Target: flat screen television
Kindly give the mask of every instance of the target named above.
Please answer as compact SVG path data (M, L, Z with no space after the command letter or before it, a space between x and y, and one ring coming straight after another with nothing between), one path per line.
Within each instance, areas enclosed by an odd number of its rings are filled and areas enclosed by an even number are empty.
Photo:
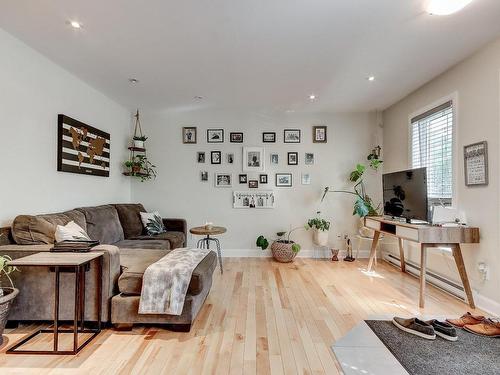
M429 222L427 187L427 175L426 168L418 168L383 175L383 189L384 215L393 218L397 218L404 219L408 222Z

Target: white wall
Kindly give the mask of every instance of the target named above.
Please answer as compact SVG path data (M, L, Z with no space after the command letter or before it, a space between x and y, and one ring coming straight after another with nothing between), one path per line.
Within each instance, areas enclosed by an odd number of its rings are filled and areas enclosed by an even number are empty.
M165 216L186 218L190 227L204 224L207 220L228 228L228 233L221 238L225 249L255 249L255 240L260 233L271 238L278 231L303 225L320 208L326 218L333 220L333 232L354 233L358 221L352 215L352 197L338 194L329 196L327 201L320 207L322 188L327 185L344 189L348 174L356 164L364 160L371 149L382 141L374 114L321 114L309 115L287 114L270 116L257 113L222 110L200 110L196 111L150 114L142 119L143 128L149 137L147 144L149 157L158 167L158 178L154 181L146 183L135 182L132 186L132 200L144 203L148 210L157 209ZM271 210L244 210L232 208L232 190L249 190L247 185L240 185L237 179L242 170L242 146L257 146L266 148L266 171L269 181L267 185L259 185L259 189L273 189L277 194L276 208ZM209 160L211 150L234 153L235 164L210 165ZM328 126L328 144L312 144L312 124L323 124ZM234 181L232 189L214 187L214 172L232 172ZM182 144L181 131L182 126L198 126L198 141L196 145ZM301 128L303 141L299 144L283 144L283 132L284 128ZM207 144L206 139L206 128L224 128L226 141L222 144ZM275 172L293 172L293 188L275 188ZM306 249L312 249L311 234L300 228L293 237ZM277 133L277 144L262 144L262 131L273 131ZM230 131L243 131L245 144L228 143ZM370 176L370 185L375 197L379 197L381 189L380 176ZM287 166L286 152L299 151L299 166ZM312 166L304 165L304 152L314 152L316 163ZM280 161L278 167L269 165L269 155L273 151L279 153ZM312 185L301 185L301 172L310 172L312 179ZM206 151L207 164L198 164L196 158L197 151ZM209 170L209 182L200 182L200 170ZM257 173L248 176L259 177ZM195 243L191 236L190 243Z
M383 115L384 123L385 172L409 168L408 147L408 118L410 114L448 95L456 93L458 99L457 103L456 134L457 145L455 154L456 172L455 177L456 197L456 205L466 213L470 225L479 226L481 231L481 245L463 245L463 251L469 275L472 280L473 288L484 296L500 303L500 258L498 254L500 245L499 236L500 223L499 218L499 150L500 104L499 99L500 43L499 39L419 89L385 111ZM485 140L489 142L489 185L485 187L466 187L464 182L463 159L463 145ZM448 253L435 250L429 259L430 267L439 273L447 275L459 281L455 265ZM490 267L491 280L483 282L477 269L477 264L480 260L486 262ZM418 262L417 249L410 249L410 256Z
M128 111L21 42L0 29L0 42L2 53L0 61L0 159L3 166L0 181L0 225L4 226L10 223L16 215L23 213L45 213L69 209L79 206L115 202L126 202L130 200L130 181L121 174L121 162L127 158L127 140L130 135L131 117ZM111 134L111 173L109 178L57 172L57 116L60 112Z

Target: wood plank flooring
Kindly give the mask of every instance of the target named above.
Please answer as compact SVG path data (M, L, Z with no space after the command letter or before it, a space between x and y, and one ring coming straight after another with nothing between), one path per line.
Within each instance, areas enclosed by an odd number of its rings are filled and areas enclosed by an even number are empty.
M441 316L457 316L469 310L465 304L432 287L427 287L426 309L418 309L418 280L380 261L375 276L370 276L363 272L367 265L366 260L349 263L297 258L293 264L280 264L266 258L225 258L223 277L216 269L213 288L190 333L174 333L155 327L136 327L130 332L118 332L108 328L77 356L53 356L5 355L6 348L32 330L33 326L7 330L6 339L0 353L0 374L287 374L338 374L340 369L330 346L360 321L372 315L384 314L406 316L421 314Z

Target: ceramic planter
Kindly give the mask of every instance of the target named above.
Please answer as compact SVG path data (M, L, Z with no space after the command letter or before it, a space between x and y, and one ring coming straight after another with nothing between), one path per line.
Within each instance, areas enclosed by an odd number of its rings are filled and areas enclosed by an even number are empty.
M134 147L139 148L143 148L141 149L145 148L144 145L144 141L140 140L134 140Z
M321 246L326 246L328 243L329 231L323 231L316 229L314 229L313 234L313 241L316 245Z

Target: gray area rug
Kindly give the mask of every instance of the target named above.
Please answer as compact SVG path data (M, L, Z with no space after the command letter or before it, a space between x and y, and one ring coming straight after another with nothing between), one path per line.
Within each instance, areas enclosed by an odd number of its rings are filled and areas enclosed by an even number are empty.
M500 374L500 339L483 337L469 333L457 328L458 338L457 342L451 342L438 337L434 340L428 340L402 331L393 325L391 321L375 320L365 320L366 323L408 372L415 375L452 374L466 374L471 375Z

